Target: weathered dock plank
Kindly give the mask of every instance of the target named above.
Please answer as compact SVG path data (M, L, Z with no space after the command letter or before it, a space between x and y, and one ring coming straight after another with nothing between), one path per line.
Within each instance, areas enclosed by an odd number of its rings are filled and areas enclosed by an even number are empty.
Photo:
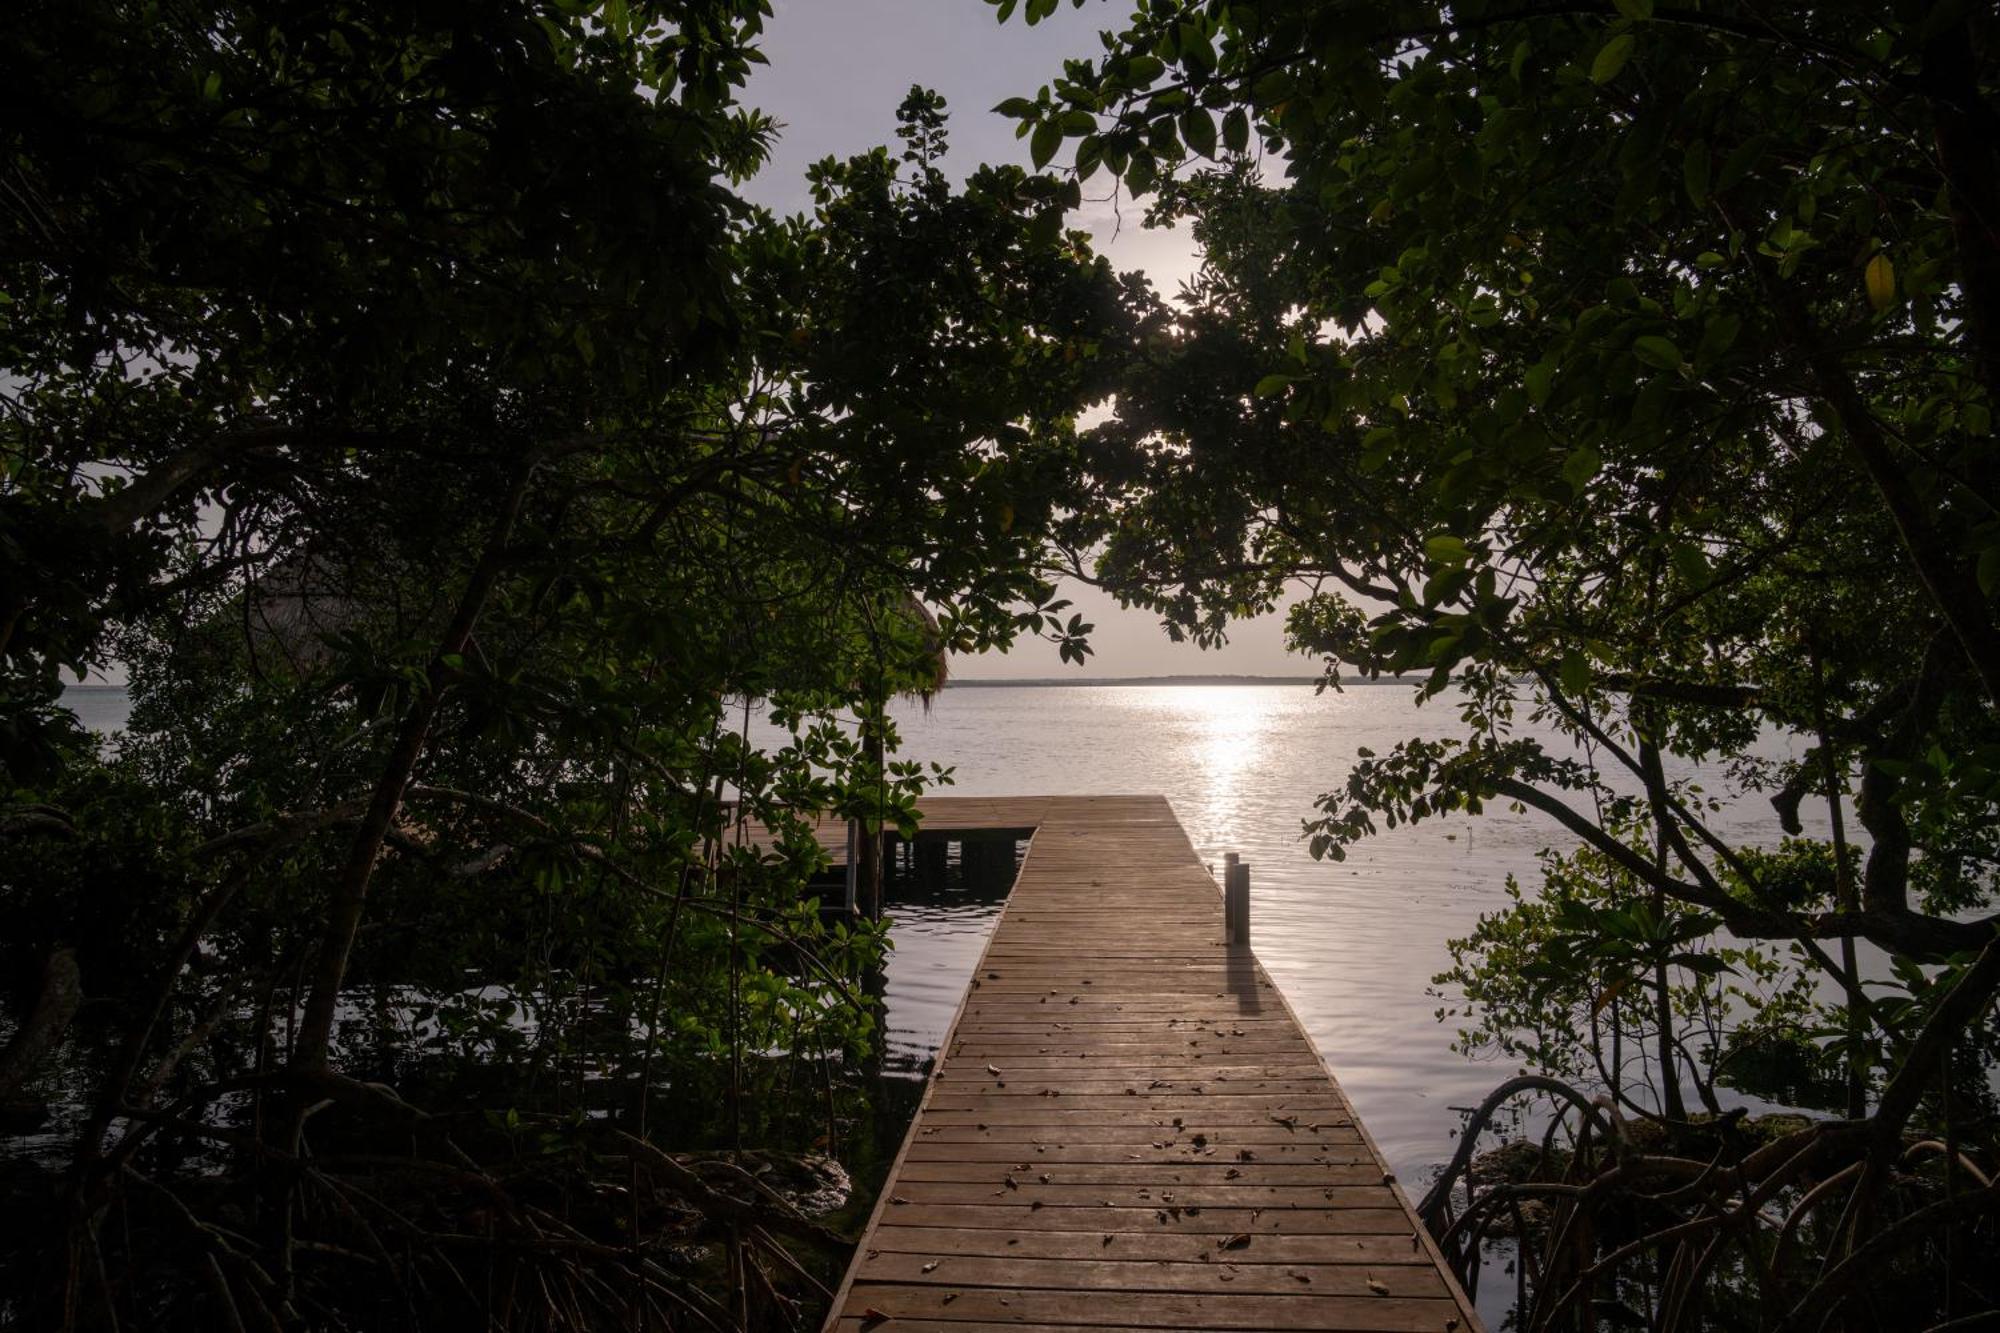
M1017 801L940 798L924 803L926 829L1034 829L1026 860L941 1052L940 1061L826 1324L838 1333L1023 1329L1339 1329L1405 1333L1478 1329L1479 1323L1312 1043L1250 950L1225 945L1221 896L1162 797L1040 798Z

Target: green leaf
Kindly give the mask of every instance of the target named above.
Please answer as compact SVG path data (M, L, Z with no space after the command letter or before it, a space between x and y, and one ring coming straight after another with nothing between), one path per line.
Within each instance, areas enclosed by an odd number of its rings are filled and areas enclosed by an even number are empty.
M1574 492L1581 493L1601 469L1602 457L1598 450L1587 444L1578 447L1567 456L1562 466L1562 476Z
M1045 248L1054 244L1061 235L1064 210L1058 205L1038 213L1030 225L1029 233L1031 242L1038 248Z
M1179 57L1183 68L1192 74L1200 75L1212 72L1216 66L1216 56L1210 39L1197 23L1183 22L1179 25L1178 38Z
M1063 138L1063 132L1060 124L1054 121L1046 121L1035 128L1030 144L1031 158L1034 168L1039 170L1047 165L1061 145Z
M994 114L1016 119L1022 119L1035 115L1038 105L1031 99L1019 96L1007 98L993 108Z
M1634 35L1627 32L1614 35L1599 50L1591 65L1589 76L1592 82L1602 85L1614 80L1625 66L1631 55L1635 41Z
M1589 660L1585 654L1573 650L1565 655L1560 665L1560 678L1564 690L1572 696L1580 695L1588 689L1592 676Z
M1239 107L1230 111L1225 117L1222 127L1222 137L1225 145L1232 153L1241 153L1247 150L1249 135L1249 123L1247 113Z
M1103 150L1103 141L1100 136L1092 135L1080 141L1076 150L1074 162L1079 180L1088 180L1102 162Z
M1150 152L1142 150L1134 153L1123 175L1123 179L1127 189L1135 196L1148 192L1156 179L1157 171L1156 160Z
M1650 334L1637 337L1632 344L1633 354L1645 364L1664 370L1679 370L1683 364L1683 358L1679 349L1672 340L1663 336Z
M1705 326L1696 354L1696 362L1705 364L1711 362L1728 351L1740 333L1742 319L1734 313L1722 312L1710 318Z
M1710 565L1700 547L1690 542L1678 542L1669 548L1669 562L1682 580L1694 588L1705 587L1711 580Z
M1725 160L1716 180L1715 189L1719 192L1726 192L1754 168L1767 149L1767 139L1760 135L1747 140L1731 152Z
M1294 376L1282 373L1275 373L1264 376L1254 385L1253 396L1260 398L1271 397L1280 394L1294 382Z
M1548 400L1552 385L1554 369L1547 361L1541 361L1529 367L1524 374L1524 386L1531 401L1537 407L1544 406Z
M1181 136L1190 148L1204 157L1213 158L1217 144L1217 132L1213 119L1205 109L1194 107L1182 112L1179 121Z
M1430 538L1425 543L1426 554L1435 564L1464 564L1472 558L1472 553L1463 540L1456 536L1447 534Z
M1691 146L1683 156L1683 182L1690 199L1698 208L1705 207L1709 197L1711 178L1711 156L1706 143L1698 143Z
M1992 546L1981 551L1977 560L1976 576L1981 592L1990 597L2000 591L2000 546Z
M1886 310L1895 302L1896 278L1894 267L1885 252L1878 252L1869 260L1864 272L1864 286L1871 306L1878 312Z

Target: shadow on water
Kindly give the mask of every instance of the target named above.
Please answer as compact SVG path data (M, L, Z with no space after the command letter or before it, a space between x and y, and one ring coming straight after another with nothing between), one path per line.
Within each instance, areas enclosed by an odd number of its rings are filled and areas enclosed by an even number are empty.
M854 1124L841 1156L852 1177L855 1192L847 1208L831 1221L857 1229L866 1218L909 1129L940 1048L1014 882L1027 848L1027 830L940 831L920 833L913 841L893 840L884 861L884 886L893 947L882 974L871 980L870 990L884 1002L882 1042L860 1072L869 1112L864 1122Z

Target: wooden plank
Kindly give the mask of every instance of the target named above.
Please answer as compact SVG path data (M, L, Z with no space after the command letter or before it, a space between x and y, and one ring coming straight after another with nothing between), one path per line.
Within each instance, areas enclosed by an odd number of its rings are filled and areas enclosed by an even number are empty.
M899 1252L939 1255L1095 1260L1108 1258L1189 1263L1214 1261L1220 1256L1239 1266L1262 1263L1352 1264L1432 1266L1429 1257L1403 1234L1358 1234L1262 1235L1224 1251L1215 1236L1164 1232L1104 1234L1092 1232L997 1228L884 1227L877 1230L863 1254Z
M943 1161L921 1159L902 1163L903 1181L999 1181L1007 1175L1051 1185L1156 1185L1163 1179L1179 1185L1221 1185L1231 1180L1242 1185L1295 1185L1301 1181L1331 1185L1379 1185L1383 1175L1370 1163L1248 1163L1240 1166L1220 1161L1188 1161L1163 1172L1151 1163L1053 1163L1049 1161Z
M864 1256L860 1271L867 1281L925 1286L1078 1289L1094 1291L1300 1294L1445 1298L1448 1293L1437 1273L1427 1265L1265 1263L1236 1265L1231 1252L1219 1252L1204 1261L1176 1262L1136 1260L996 1258L941 1254L879 1252Z
M1293 1143L1209 1151L1178 1142L1027 1144L1015 1142L957 1142L931 1137L907 1145L906 1161L1029 1162L1042 1166L1054 1163L1123 1164L1133 1162L1167 1163L1178 1166L1209 1165L1282 1164L1292 1162L1375 1165L1375 1159L1357 1135L1345 1144Z
M1230 1294L1226 1295L1120 1292L1115 1298L1078 1300L1076 1290L1015 1290L1009 1293L982 1288L955 1291L947 1287L870 1283L850 1291L843 1317L860 1317L872 1309L897 1320L1028 1321L1086 1326L1137 1323L1184 1329L1369 1330L1378 1333L1432 1333L1458 1314L1452 1299L1381 1296Z
M964 828L1034 829L1020 874L941 1049L940 1060L829 1316L828 1329L1214 1329L1474 1330L1480 1325L1295 1015L1248 949L1224 945L1219 893L1161 798L1109 797L983 801L963 806ZM960 828L958 797L924 803L927 829Z
M1202 1126L1185 1138L1170 1125L1155 1124L1144 1118L1124 1122L1062 1125L1002 1123L977 1119L958 1123L930 1123L927 1116L915 1133L938 1142L1004 1142L1034 1146L1065 1146L1069 1144L1147 1142L1156 1147L1178 1146L1191 1153L1214 1149L1229 1154L1240 1148L1295 1144L1320 1145L1362 1143L1360 1131L1351 1124L1289 1129L1267 1124Z
M1340 1207L1277 1209L1199 1207L1189 1210L1166 1204L1150 1207L1080 1207L1032 1210L992 1207L988 1201L971 1204L933 1204L917 1202L894 1203L903 1187L899 1181L887 1214L876 1226L975 1227L1019 1228L1030 1223L1052 1230L1163 1232L1216 1236L1274 1234L1412 1234L1412 1221L1404 1211L1388 1206L1376 1208ZM1033 1210L1034 1218L1021 1216Z
M1226 1181L1208 1185L1166 1180L1145 1184L1043 1183L1032 1173L1008 1173L995 1182L939 1182L905 1178L899 1182L898 1195L914 1203L968 1203L997 1208L1097 1206L1153 1207L1157 1206L1315 1209L1325 1205L1363 1208L1381 1205L1380 1178L1362 1185L1254 1184Z

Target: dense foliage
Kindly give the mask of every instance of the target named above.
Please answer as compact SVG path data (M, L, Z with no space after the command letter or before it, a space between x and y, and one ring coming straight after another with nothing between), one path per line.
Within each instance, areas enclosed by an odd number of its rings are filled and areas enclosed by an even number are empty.
M1099 343L1121 320L1123 289L1060 225L1074 187L1009 168L946 183L942 101L916 89L903 106L903 146L816 167L811 217L773 218L733 190L761 159L773 126L737 103L766 3L245 4L24 4L4 19L5 142L0 393L0 954L17 993L0 1103L51 1146L1 1173L0 1325L28 1327L766 1327L813 1319L812 1282L780 1244L833 1239L735 1166L666 1149L803 1146L837 1133L832 1094L769 1053L854 1058L874 1040L861 978L884 946L878 926L825 920L808 894L820 815L907 824L924 772L893 762L887 700L935 685L940 653L1042 632L1083 651L1036 571L1074 461L1073 414L1105 390ZM58 702L64 672L126 667L136 705L127 735L103 751ZM751 699L765 700L790 741L759 748L746 733Z
M1559 1210L1526 1321L1578 1325L1614 1308L1658 1326L1812 1324L1843 1308L1857 1326L1915 1326L1993 1307L1992 1274L1966 1257L1994 1243L1994 1032L1984 1019L2000 983L1994 895L1996 708L2000 701L2000 522L1992 415L2000 358L2000 38L1990 8L1951 2L1874 5L1140 0L1127 23L1035 94L1004 102L1040 163L1071 147L1076 178L1150 199L1151 220L1190 226L1206 259L1180 310L1156 312L1144 356L1088 447L1095 495L1066 532L1082 571L1200 638L1298 588L1293 640L1338 672L1417 674L1464 713L1465 738L1361 755L1307 831L1328 856L1379 828L1508 801L1548 814L1573 841L1540 886L1463 943L1446 992L1469 1005L1466 1039L1584 1082L1611 1110L1675 1130L1666 1158L1599 1179L1580 1148L1565 1180L1509 1184L1451 1225L1463 1237L1527 1197ZM1749 1069L1753 1048L1794 1062L1793 1088L1832 1085L1843 1116L1771 1148L1698 1134L1686 1101ZM1700 761L1772 796L1768 829L1726 838L1689 774ZM994 0L1001 18L1051 19L1059 0ZM1766 1233L1742 1229L1773 1198L1796 1211ZM1549 721L1573 744L1545 748L1521 724ZM1608 1133L1605 1112L1574 1096L1564 1111Z

